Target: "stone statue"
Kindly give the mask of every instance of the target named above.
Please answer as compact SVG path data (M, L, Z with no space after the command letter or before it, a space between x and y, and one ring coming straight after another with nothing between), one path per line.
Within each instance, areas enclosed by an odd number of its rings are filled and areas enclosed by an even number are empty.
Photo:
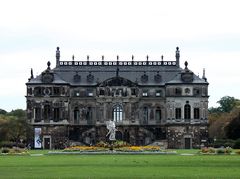
M111 121L107 121L106 123L108 131L109 130L106 136L110 135L109 136L109 140L112 141L116 140L115 135L115 134L117 130L115 127L116 127L115 122L110 120Z

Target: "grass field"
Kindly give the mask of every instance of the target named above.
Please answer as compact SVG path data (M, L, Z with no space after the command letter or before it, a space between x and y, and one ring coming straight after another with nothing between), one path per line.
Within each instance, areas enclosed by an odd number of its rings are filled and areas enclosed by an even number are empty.
M173 155L44 155L42 156L0 156L0 178L59 178L85 178L89 179L96 178L137 178L135 179L144 178L205 178L217 179L224 178L240 178L240 155L195 155L191 156ZM46 151L35 151L32 153L46 153ZM188 151L182 151L183 154Z

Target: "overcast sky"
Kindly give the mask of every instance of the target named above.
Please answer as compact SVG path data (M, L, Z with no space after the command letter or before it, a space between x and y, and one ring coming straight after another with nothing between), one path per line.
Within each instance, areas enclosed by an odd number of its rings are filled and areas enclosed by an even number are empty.
M121 60L130 60L133 54L136 60L146 60L147 53L150 60L160 60L162 54L165 60L175 60L175 48L179 45L181 55L180 59L181 66L184 67L184 62L188 61L190 69L196 74L202 77L202 71L205 67L209 84L209 106L217 106L216 102L223 96L228 95L240 99L240 61L240 1L236 0L141 0L45 0L38 1L27 0L0 0L0 99L0 108L8 111L19 108L26 109L25 99L26 89L25 84L30 76L30 71L32 67L35 77L47 68L47 61L51 62L52 69L55 65L55 55L56 47L60 46L61 60L71 60L72 55L75 54L75 60L86 60L86 56L90 55L90 60L100 60L103 54L106 60L115 60L118 54Z

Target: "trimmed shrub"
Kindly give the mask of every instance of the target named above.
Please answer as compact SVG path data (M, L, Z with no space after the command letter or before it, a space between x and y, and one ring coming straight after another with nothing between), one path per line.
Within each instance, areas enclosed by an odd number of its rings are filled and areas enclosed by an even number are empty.
M17 145L16 144L15 142L8 141L4 141L0 143L0 147L9 148L11 148Z
M216 151L217 154L224 154L225 153L225 149L223 148L218 148Z
M218 139L212 144L210 145L215 148L225 147L229 147L233 148L233 147L235 143L235 141L230 139Z

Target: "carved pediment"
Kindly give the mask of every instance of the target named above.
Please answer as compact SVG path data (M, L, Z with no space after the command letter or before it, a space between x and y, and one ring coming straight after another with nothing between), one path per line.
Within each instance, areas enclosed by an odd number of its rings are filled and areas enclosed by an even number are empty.
M101 86L130 86L128 87L136 86L136 83L133 82L127 79L120 77L115 77L108 79L98 85Z
M181 76L182 81L185 82L189 83L193 81L193 73L189 72L187 73L182 73Z
M54 77L53 73L52 73L48 71L44 72L42 74L42 82L45 83L49 83L53 82L54 78Z

